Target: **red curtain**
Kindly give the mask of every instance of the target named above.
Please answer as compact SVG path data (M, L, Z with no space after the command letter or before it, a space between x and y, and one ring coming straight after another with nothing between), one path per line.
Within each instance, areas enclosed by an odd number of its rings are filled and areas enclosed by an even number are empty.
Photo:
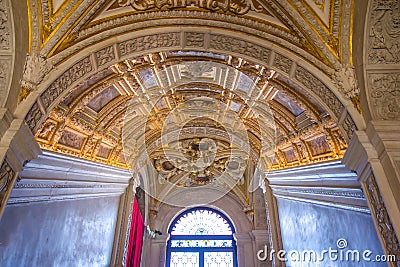
M142 247L144 230L144 225L142 216L141 216L137 201L135 196L132 212L132 218L128 248L126 260L126 267L139 267L140 265Z

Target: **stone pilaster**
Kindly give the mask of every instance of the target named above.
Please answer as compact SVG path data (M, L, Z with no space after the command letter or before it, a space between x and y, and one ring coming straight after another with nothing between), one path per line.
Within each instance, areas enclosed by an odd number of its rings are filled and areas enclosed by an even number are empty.
M387 255L397 255L397 259L400 260L400 248L398 238L398 233L400 233L400 194L400 181L399 177L400 167L400 135L399 137L400 126L392 121L371 121L367 127L366 131L357 131L351 142L343 159L343 163L349 168L357 172L358 179L361 183L382 245ZM391 266L396 266L394 262Z
M234 234L234 237L236 241L237 247L238 266L257 266L255 265L256 257L256 251L254 251L251 237L248 233L244 233L242 234Z
M266 230L253 230L250 234L253 240L254 251L256 256L254 265L256 267L269 267L273 266L273 263L270 258L270 252L272 248L270 247L270 243L269 232ZM260 250L265 250L262 254L263 256L266 252L267 256L266 260L262 260L258 259L258 254Z
M2 163L0 171L0 219L4 210L13 187L18 177L18 173L22 170L25 163L34 158L41 153L40 148L23 120L17 119L12 120L9 113L5 112L0 122L10 123L7 130L2 131L1 141L0 142L0 159Z

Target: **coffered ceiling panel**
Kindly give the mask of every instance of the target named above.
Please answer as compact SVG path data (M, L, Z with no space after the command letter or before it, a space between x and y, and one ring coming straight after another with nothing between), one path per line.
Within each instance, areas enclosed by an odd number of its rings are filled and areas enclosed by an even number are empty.
M255 158L260 153L257 148L260 144L260 126L254 118L254 107L250 107L240 95L233 94L227 88L233 84L242 92L256 89L258 98L267 100L274 117L276 129L276 146L270 157L272 163L269 168L276 169L333 159L342 156L347 145L338 127L318 101L274 71L242 59L220 54L175 51L144 56L119 63L91 77L74 88L52 111L35 136L43 148L126 168L128 167L123 154L122 129L127 106L130 101L154 94L160 96L147 120L146 142L155 144L162 126L158 121L166 116L183 101L197 97L204 97L217 100L225 104L227 108L242 119L247 130L251 143L255 149L253 153ZM213 62L231 67L243 73L225 82L225 88L214 83L221 77L220 69L206 67L205 62ZM163 77L160 73L164 68L169 68L169 79L193 80L193 72L201 73L201 77L182 86L178 86L168 94L167 88L161 86ZM197 121L198 126L219 129L218 125L204 121ZM198 69L189 69L183 62L193 62L194 59L198 60ZM163 167L160 156L155 156L154 160ZM186 142L198 146L200 139ZM244 75L251 77L252 83L245 79ZM157 154L157 148L150 150ZM206 134L201 138L207 138Z

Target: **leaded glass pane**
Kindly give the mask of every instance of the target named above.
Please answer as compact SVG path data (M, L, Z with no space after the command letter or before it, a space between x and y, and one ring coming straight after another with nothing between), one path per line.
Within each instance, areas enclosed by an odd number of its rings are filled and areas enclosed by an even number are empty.
M218 214L211 210L203 209L197 209L184 214L176 223L173 228L171 232L172 235L232 235L232 230L228 222Z
M199 267L199 253L185 252L171 252L170 265L172 267Z
M205 252L204 255L204 266L207 267L233 267L233 252Z

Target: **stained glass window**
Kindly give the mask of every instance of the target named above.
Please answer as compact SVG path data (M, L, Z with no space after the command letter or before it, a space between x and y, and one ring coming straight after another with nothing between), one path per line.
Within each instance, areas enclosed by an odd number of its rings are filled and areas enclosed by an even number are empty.
M230 223L223 217L218 213L217 214L214 210L204 209L197 209L188 211L180 215L176 221L172 228L171 235L232 235L232 229Z
M236 252L236 243L233 237L234 227L228 218L223 214L213 209L203 207L190 209L182 213L174 220L169 229L170 237L167 250L167 266L176 267L201 267L205 266L210 267L237 267Z

